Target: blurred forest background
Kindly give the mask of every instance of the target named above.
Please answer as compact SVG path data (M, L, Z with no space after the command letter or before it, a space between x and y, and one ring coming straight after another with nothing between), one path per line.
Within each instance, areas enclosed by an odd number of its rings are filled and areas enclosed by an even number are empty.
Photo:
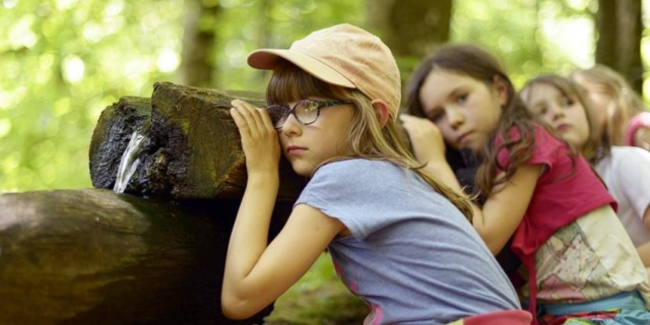
M124 96L150 97L154 81L169 81L187 85L233 90L263 91L267 75L246 67L246 54L259 47L288 47L291 42L316 29L343 22L359 25L381 36L397 56L405 81L418 61L443 42L473 42L488 48L502 59L518 87L528 78L547 71L567 72L576 67L589 67L595 62L604 63L625 74L638 91L643 91L647 50L650 45L646 26L650 26L648 13L642 10L647 0L414 0L139 0L0 0L0 192L91 187L88 169L88 146L94 126L102 110ZM645 82L646 94L650 93L650 86Z

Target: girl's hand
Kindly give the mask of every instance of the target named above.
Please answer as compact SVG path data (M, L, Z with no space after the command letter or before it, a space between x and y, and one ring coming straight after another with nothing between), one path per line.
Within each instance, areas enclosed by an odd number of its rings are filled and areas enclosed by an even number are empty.
M445 161L445 145L443 137L439 129L434 123L427 119L401 113L400 118L409 136L415 157L420 163L425 164Z
M265 109L255 107L245 101L239 100L234 100L230 103L234 106L230 109L230 113L238 128L241 138L242 146L246 159L246 163L248 175L269 175L277 174L279 169L280 149L277 132L273 126L269 116Z

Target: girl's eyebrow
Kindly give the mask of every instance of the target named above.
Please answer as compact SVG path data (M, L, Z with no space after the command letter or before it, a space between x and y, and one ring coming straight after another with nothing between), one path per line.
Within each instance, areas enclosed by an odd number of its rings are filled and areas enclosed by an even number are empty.
M466 90L464 89L465 87L463 86L458 86L448 93L447 98L454 97L460 92Z
M459 92L464 91L464 86L459 86L453 89L444 96L444 99L445 101L456 96ZM442 108L439 104L438 106L433 107L428 111L431 112L435 112L439 110L443 110L443 106Z

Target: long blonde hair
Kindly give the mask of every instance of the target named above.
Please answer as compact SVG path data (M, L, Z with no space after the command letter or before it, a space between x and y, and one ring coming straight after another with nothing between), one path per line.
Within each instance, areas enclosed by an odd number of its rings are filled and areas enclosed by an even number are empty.
M472 210L468 200L437 180L418 163L406 147L398 130L396 121L392 116L388 117L386 124L382 127L369 98L356 89L348 89L328 84L312 76L288 61L284 61L276 67L267 89L267 100L269 104L284 104L313 96L325 97L330 99L349 100L354 102L356 107L348 137L348 145L352 152L350 156L333 158L321 164L322 165L335 161L354 158L361 158L373 160L385 160L403 168L412 170L418 175L436 191L453 203L471 222Z
M571 74L571 78L580 84L581 79L588 83L596 84L604 89L605 93L612 98L612 102L607 109L607 117L606 124L602 131L602 135L605 141L613 145L624 145L624 139L625 131L634 115L644 110L644 105L641 98L630 86L623 76L607 66L597 64L593 68L577 70Z

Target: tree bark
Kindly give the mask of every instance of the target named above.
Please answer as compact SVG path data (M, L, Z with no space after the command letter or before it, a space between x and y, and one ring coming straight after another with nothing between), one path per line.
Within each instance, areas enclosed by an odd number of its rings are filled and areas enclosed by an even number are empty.
M149 200L101 189L63 190L0 195L0 313L0 324L96 324L262 324L262 317L270 313L271 306L251 319L237 322L228 320L221 314L220 305L221 282L230 231L238 208L239 201L197 201L174 203ZM290 209L290 205L279 204L272 223L279 227L277 216L287 214L282 209Z
M410 73L420 63L422 59L432 54L436 47L448 42L450 33L450 24L452 5L452 0L425 1L421 0L366 0L366 25L384 41L396 57L402 75L402 84L407 84Z
M366 1L368 25L377 30L385 42L397 56L410 56L421 58L430 54L435 46L449 40L450 23L452 0L432 1L410 0L401 1L391 0Z
M641 94L643 89L643 74L644 70L640 52L641 37L643 32L641 2L637 0L598 0L599 8L595 15L598 35L596 54L596 62L609 66L623 75L634 89Z
M148 134L140 150L141 162L125 191L140 196L149 196L178 199L240 199L246 185L246 172L245 159L241 146L239 133L229 114L230 102L235 98L244 99L258 106L264 106L261 95L241 92L237 93L189 87L164 82L155 84L150 104L143 98L124 98L104 111L99 120L92 138L90 153L90 167L93 186L100 188L113 188L116 178L117 168L134 130L140 127ZM304 186L304 179L295 174L287 161L283 158L280 165L281 184L278 196L279 201L294 201Z
M209 87L213 85L213 76L212 74L216 67L216 59L214 54L218 38L215 32L221 10L221 8L218 4L208 7L202 1L190 0L185 2L187 13L185 18L181 67L179 71L181 75L181 83L185 85L200 87Z
M403 57L411 57L420 59L430 54L436 45L449 41L451 9L453 4L451 0L432 1L410 0L403 1L391 0L366 1L367 24L379 34L396 56Z

